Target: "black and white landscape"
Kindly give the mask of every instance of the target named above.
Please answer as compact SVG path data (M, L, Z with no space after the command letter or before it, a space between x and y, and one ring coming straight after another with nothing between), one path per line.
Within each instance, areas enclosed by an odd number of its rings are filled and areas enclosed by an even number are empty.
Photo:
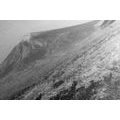
M113 100L120 99L120 21L110 20L95 20L97 21L92 21L82 24L64 28L39 32L33 32L28 34L23 37L19 43L12 50L6 58L0 65L0 99L5 100L13 99L22 100Z

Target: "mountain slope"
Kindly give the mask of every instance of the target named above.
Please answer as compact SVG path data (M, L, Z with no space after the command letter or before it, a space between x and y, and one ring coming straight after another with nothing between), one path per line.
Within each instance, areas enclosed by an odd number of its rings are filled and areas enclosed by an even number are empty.
M24 37L23 41L16 46L2 64L0 71L0 99L119 99L119 63L120 56L119 52L120 48L120 22L112 20L108 20L104 21L95 21L81 25L66 28L55 30L37 33L32 33Z

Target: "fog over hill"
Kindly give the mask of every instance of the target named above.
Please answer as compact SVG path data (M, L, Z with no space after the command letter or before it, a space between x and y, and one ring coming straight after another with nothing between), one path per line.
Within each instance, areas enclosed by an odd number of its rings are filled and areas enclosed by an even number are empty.
M97 21L93 21L79 25L52 30L40 32L34 32L30 33L23 37L21 41L15 46L7 57L2 63L0 67L0 99L24 99L47 100L45 99L54 100L89 100L120 99L120 45L120 21L110 20L104 20L100 21L96 20Z
M34 32L43 31L47 30L60 28L64 27L69 26L80 24L88 21L78 20L0 20L0 63L2 62L9 53L15 45L19 43L22 39L22 35L23 36L29 33Z

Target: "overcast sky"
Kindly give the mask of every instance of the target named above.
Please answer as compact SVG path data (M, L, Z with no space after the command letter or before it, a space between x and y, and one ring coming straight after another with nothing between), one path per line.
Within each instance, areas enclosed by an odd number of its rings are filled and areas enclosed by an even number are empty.
M45 30L60 28L64 27L69 26L80 24L88 21L78 20L48 20L40 21L42 20L37 21L33 20L8 20L6 21L0 20L0 62L4 60L5 58L10 52L13 47L21 41L22 36L26 34L31 32L35 32L35 31L37 32Z

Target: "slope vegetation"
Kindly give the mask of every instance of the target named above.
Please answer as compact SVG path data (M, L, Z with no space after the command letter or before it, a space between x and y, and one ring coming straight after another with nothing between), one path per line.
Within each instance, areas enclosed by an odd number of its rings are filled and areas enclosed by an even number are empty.
M120 50L120 22L112 20L106 20L104 21L95 21L81 25L66 28L55 30L37 33L32 33L25 39L21 43L17 45L1 65L0 74L0 99L34 99L38 100L43 99L57 100L76 99L84 100L93 99L119 99L120 94L119 90L120 86Z

